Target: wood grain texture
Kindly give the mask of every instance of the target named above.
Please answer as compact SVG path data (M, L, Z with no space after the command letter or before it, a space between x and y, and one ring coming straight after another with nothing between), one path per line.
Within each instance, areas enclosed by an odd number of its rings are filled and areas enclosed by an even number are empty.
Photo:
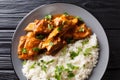
M41 5L46 4L54 3L59 2L69 3L74 4L78 6L82 7L92 13L99 21L102 25L108 37L110 48L110 58L109 62L108 67L105 74L102 79L103 80L119 80L120 78L119 73L120 75L120 47L119 43L120 39L120 4L119 6L120 2L119 0L59 0L61 1L57 0L0 0L0 80L17 80L17 78L13 69L11 61L10 54L11 43L12 37L17 25L24 16L29 12L35 8Z

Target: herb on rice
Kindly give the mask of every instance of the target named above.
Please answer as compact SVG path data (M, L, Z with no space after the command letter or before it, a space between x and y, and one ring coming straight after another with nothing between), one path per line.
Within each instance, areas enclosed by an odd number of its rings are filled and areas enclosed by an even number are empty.
M70 58L73 59L77 56L79 55L79 53L74 51L70 51Z
M62 80L61 77L61 75L64 70L64 66L60 65L62 66L56 66L55 71L55 78L58 80Z
M21 63L24 65L28 62L25 60Z
M84 45L88 43L89 41L89 39L87 38L82 41L82 45Z
M84 52L84 56L88 56L91 55L92 48L87 48Z
M48 61L41 60L42 65L41 63L41 69L46 72L47 68L47 65L55 61L54 60L53 58L52 60Z
M47 68L47 67L44 63L42 66L41 64L41 69L46 72Z
M71 71L69 71L67 76L69 77L67 78L72 78L76 75Z
M35 67L36 62L34 62L30 67L30 69L36 68Z

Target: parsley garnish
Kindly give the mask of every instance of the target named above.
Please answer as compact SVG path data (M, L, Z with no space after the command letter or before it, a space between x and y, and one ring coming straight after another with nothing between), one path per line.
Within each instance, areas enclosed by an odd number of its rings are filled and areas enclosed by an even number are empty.
M46 64L49 64L55 61L53 60L49 60L51 61L46 62Z
M99 47L98 43L96 46L92 46L92 48L99 48Z
M52 19L52 15L49 14L45 16L45 19L50 20Z
M49 24L48 25L48 29L51 30L53 29L53 25Z
M36 35L37 40L38 39L42 39L41 40L45 38L45 36L41 34L40 34Z
M70 54L70 58L73 59L80 54L74 51L71 51Z
M21 63L24 65L28 62L25 60Z
M89 39L87 38L82 41L82 45L84 45L88 43L89 41Z
M69 71L67 76L69 77L67 78L73 78L75 76L73 72L71 71Z
M42 66L41 64L41 69L46 72L47 68L45 64L43 64Z
M41 69L46 72L47 68L47 65L55 61L53 59L47 62L43 60L41 60L42 65L41 63Z
M69 63L68 62L67 66L69 70L70 71L80 68L78 67L73 65Z
M27 53L27 49L26 48L22 48L22 53Z
M84 52L84 56L88 56L92 54L90 53L92 49L93 48L87 48Z
M58 27L57 30L60 31L62 30L62 27Z
M68 16L70 15L66 12L62 13L66 16Z
M37 47L35 47L34 46L33 51L38 52L41 50Z
M36 63L35 61L30 67L30 69L34 68Z
M70 63L68 63L67 66L68 68L66 70L68 73L68 78L71 78L75 76L73 72L73 70L75 70L79 68L80 67L75 66Z
M84 32L86 30L84 28L80 27L79 32Z
M82 48L78 47L78 53L82 52Z
M55 77L57 80L61 80L61 75L64 70L64 66L56 66L55 71Z
M50 42L49 45L52 46L55 44L52 42Z
M65 55L66 53L67 47L65 47L67 46L63 47L61 51L62 51L62 55Z
M74 39L72 38L67 38L66 40L67 44L74 42Z
M76 16L77 19L83 22L82 18L80 16Z

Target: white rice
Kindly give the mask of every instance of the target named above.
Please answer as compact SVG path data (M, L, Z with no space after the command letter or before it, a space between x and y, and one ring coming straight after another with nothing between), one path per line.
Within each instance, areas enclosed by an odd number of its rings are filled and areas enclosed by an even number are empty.
M45 55L41 55L39 59L35 61L27 60L27 61L23 66L23 67L22 71L24 75L25 75L27 79L32 80L60 80L56 78L56 74L57 74L56 70L56 66L60 67L61 65L64 68L60 74L60 76L61 80L85 80L89 76L93 69L96 65L99 53L99 48L95 46L99 45L98 44L97 39L95 34L94 34L90 36L91 37L87 39L89 40L87 43L83 44L83 41L86 41L84 40L79 40L72 44L70 44L66 46L61 50L58 52L56 56ZM76 69L72 69L71 71L73 75L70 77L68 76L70 71L67 71L67 69L71 70L70 69L68 65L69 64L70 64L75 67L77 67ZM71 51L78 53L79 54L72 59L71 56ZM79 47L82 51L77 52ZM89 49L88 52L85 50Z

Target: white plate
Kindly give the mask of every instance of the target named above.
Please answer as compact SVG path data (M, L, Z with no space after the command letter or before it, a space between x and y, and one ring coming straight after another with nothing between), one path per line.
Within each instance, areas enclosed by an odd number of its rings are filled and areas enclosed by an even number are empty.
M24 28L25 28L27 24L35 20L36 19L40 19L44 17L45 15L50 14L57 14L61 13L66 12L72 15L76 16L80 16L84 21L92 30L97 35L100 46L100 51L99 60L97 65L94 69L90 77L89 76L89 80L100 80L102 77L106 69L108 62L109 54L109 50L108 41L105 33L101 25L94 16L92 16L89 12L82 8L71 4L61 3L53 3L55 4L51 4L43 5L33 10L24 17L18 25L15 33L13 37L12 44L11 53L12 61L14 68L15 71L17 75L20 80L27 80L23 75L21 70L22 68L22 61L18 59L17 54L17 49L19 38L20 36L25 34Z

